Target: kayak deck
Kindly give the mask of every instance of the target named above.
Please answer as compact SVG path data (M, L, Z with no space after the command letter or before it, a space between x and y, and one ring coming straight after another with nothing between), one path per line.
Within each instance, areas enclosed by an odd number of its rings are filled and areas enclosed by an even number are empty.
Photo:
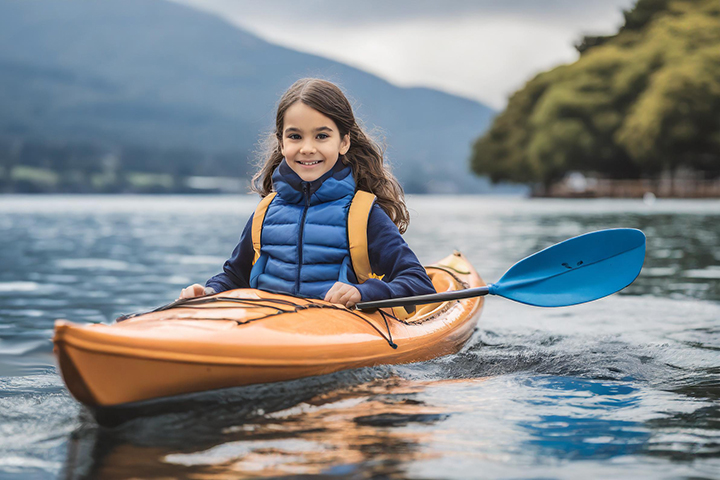
M140 315L112 324L79 325L63 320L56 321L54 341L56 354L62 375L68 388L75 398L89 406L110 406L187 393L261 383L267 383L325 374L350 368L421 361L456 352L471 336L483 304L482 297L421 306L407 319L387 309L373 312L354 311L322 301L275 294L253 289L238 289L188 301L169 309ZM438 292L483 286L484 282L461 254L456 253L426 268Z

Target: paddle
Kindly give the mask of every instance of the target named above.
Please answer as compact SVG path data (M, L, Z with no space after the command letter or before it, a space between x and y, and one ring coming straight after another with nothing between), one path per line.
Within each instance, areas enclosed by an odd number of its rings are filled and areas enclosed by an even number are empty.
M546 307L556 307L574 305L602 298L625 288L637 278L643 265L645 253L645 235L638 229L607 229L580 235L551 246L519 261L508 270L497 283L475 288L433 294L358 303L355 307L362 310L417 305L482 296L489 294L501 296L525 304Z

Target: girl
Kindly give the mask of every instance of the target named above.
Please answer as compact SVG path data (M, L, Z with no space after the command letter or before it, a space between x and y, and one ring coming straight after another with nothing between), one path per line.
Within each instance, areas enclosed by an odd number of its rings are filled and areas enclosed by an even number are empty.
M253 179L251 188L263 197L259 207L247 223L237 246L223 267L223 272L209 279L205 286L195 284L182 290L181 299L239 288L253 288L324 300L350 307L361 301L434 293L433 284L401 235L407 229L409 218L402 189L392 174L384 167L382 151L357 124L350 103L337 86L325 80L309 78L296 81L282 97L277 109L275 133L269 140L264 163Z

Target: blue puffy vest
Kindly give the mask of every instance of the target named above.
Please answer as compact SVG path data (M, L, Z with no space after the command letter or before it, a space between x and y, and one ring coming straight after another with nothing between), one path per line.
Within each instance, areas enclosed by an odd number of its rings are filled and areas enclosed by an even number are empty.
M335 282L356 283L349 252L348 231L348 212L355 193L355 183L350 166L343 166L339 160L335 168L314 182L303 182L283 161L273 175L273 185L277 193L267 208L262 225L260 240L260 254L251 271L250 286L275 293L287 293L299 296L322 299Z

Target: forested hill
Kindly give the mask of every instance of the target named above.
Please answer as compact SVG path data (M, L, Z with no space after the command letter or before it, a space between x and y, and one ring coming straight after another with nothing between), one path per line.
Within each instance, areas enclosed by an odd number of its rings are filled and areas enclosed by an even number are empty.
M538 75L512 96L505 111L496 117L492 126L474 145L472 163L475 173L490 175L493 180L552 183L571 171L591 172L610 178L652 177L681 168L701 172L710 179L720 174L720 2L716 0L640 0L633 9L625 13L625 24L616 35L605 37L586 37L577 48L582 53L578 61Z
M162 0L0 0L0 163L0 179L20 163L56 171L71 169L85 181L97 170L139 170L176 175L246 176L249 159L261 133L272 126L275 104L284 90L301 76L319 76L338 82L354 99L356 112L369 128L381 128L396 172L409 191L471 191L483 184L468 174L467 160L474 137L488 126L493 112L477 102L426 88L399 88L375 76L337 62L273 45L206 13Z

